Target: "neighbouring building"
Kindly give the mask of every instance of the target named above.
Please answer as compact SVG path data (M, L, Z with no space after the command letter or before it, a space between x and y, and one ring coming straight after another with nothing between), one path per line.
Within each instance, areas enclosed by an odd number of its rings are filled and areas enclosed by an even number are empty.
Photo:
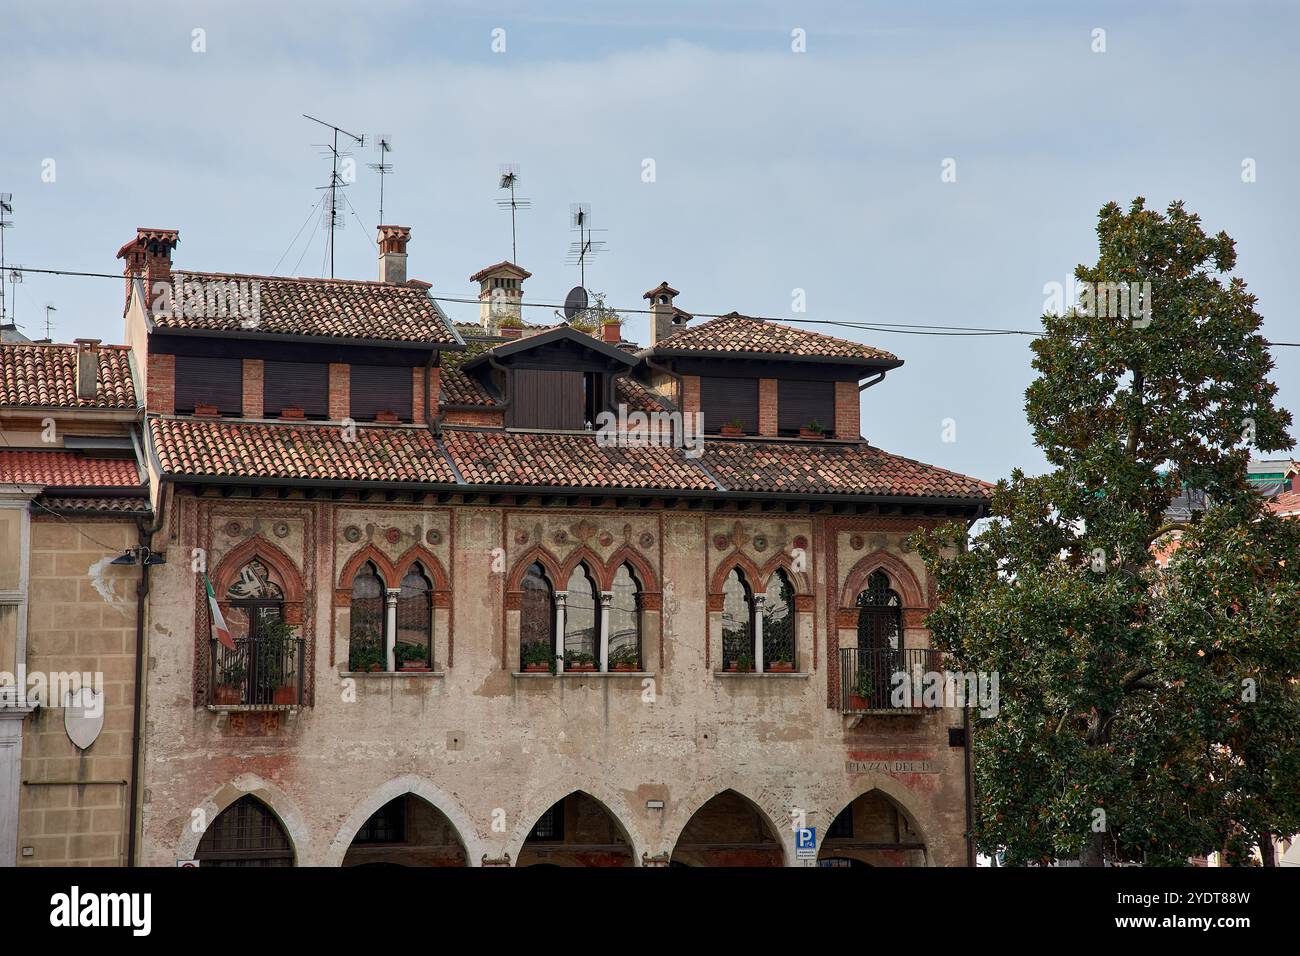
M202 865L797 865L796 823L816 829L811 855L825 865L965 865L970 794L962 710L894 697L891 674L943 669L923 622L935 588L906 538L916 529L986 514L991 485L880 450L861 437L860 393L903 362L863 344L737 315L698 321L674 304L680 293L663 282L649 292L650 343L639 347L613 321L542 326L524 322L526 270L506 261L479 271L480 323L452 324L424 282L407 278L408 228L381 225L378 283L189 272L174 264L177 231L144 228L124 247L126 340L141 401L151 527L148 576L139 862L151 866L198 858Z
M0 864L121 866L128 862L134 752L139 544L151 517L140 432L144 406L130 349L84 338L73 345L0 343Z

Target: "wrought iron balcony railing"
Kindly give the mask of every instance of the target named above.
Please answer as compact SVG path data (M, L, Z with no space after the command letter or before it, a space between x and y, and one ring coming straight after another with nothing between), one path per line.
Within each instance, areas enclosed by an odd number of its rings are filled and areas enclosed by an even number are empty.
M302 703L305 664L304 641L300 638L274 641L255 638L236 638L233 651L216 640L211 641L210 704L221 706L238 705L267 708L297 706Z
M924 674L943 670L942 652L933 649L911 648L904 649L882 648L840 648L840 710L844 713L919 709L922 705L921 698Z

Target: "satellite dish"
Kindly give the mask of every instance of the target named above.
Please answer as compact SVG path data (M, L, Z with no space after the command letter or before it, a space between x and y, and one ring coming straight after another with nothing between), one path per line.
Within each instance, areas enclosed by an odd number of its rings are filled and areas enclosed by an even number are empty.
M588 307L589 300L587 291L580 285L570 290L566 297L564 312L566 320L571 320Z

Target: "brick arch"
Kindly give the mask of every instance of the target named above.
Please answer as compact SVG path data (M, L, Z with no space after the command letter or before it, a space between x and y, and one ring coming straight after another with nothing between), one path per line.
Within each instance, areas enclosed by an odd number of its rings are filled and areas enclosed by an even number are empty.
M642 593L660 593L662 589L657 575L647 560L636 550L628 545L623 545L614 552L606 564L608 572L608 578L611 588L615 573L622 564L628 564L632 569L640 584Z
M761 568L761 590L766 591L776 570L783 570L788 576L794 587L796 595L811 596L812 592L811 584L807 573L795 571L787 553L778 553Z
M339 591L351 594L353 581L359 569L368 561L374 563L385 586L390 589L400 587L400 579L397 575L393 562L373 544L367 544L350 558L344 566L339 578L337 586Z
M745 577L753 594L762 594L764 589L765 577L758 567L749 558L739 551L734 551L718 566L711 579L709 589L709 595L722 595L725 582L727 577L733 568L739 568Z
M865 588L868 577L877 570L883 570L889 575L893 588L899 595L903 609L923 609L927 606L920 584L909 567L894 555L882 550L864 557L856 563L847 576L840 598L840 609L856 609L857 596Z
M394 587L400 587L404 576L412 565L418 562L432 579L434 591L446 591L451 589L450 581L444 567L436 556L421 545L415 544L399 557L393 566L394 579Z
M594 551L586 545L582 545L566 558L560 569L560 578L556 588L562 590L567 589L567 583L574 569L580 564L585 563L599 590L608 592L612 585L612 572Z
M225 603L225 596L239 571L251 560L260 560L275 575L283 590L285 603L302 605L304 589L301 573L287 553L273 543L258 535L249 538L226 554L214 571L216 592L219 602Z
M561 565L551 553L542 546L537 545L524 554L514 565L507 579L506 586L506 592L517 592L521 590L522 579L528 567L534 562L541 563L550 578L553 590L563 590L563 584L568 578L561 578Z

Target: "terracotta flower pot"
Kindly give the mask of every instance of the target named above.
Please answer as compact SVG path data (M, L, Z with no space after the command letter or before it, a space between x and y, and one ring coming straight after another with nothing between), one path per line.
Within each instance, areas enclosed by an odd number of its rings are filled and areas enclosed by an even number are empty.
M850 709L855 710L866 710L871 709L870 704L870 698L861 696L852 693L849 698L850 704Z
M725 436L743 436L744 432L743 428L739 426L727 425L723 425L721 428L720 433Z
M799 437L802 439L817 440L824 439L826 436L824 432L818 432L805 428L800 428L799 433Z
M792 662L784 661L777 661L765 665L765 671L770 672L788 673L794 671L794 666Z
M524 672L529 673L550 673L550 665L546 663L529 663L524 666Z
M632 663L617 663L610 665L610 670L614 672L637 672L639 668L639 665Z
M408 660L402 662L400 670L405 671L426 672L430 670L429 664L425 661L418 661Z
M305 410L299 407L286 407L281 409L280 417L284 419L289 419L300 420L305 419Z
M596 665L589 663L578 664L566 662L564 666L565 672L592 672L596 671Z
M385 423L395 423L399 421L399 417L395 412L384 410L376 413L375 420L376 422Z
M238 685L218 685L214 688L213 703L219 705L237 705L242 703L242 693Z
M273 703L277 705L293 705L298 703L298 692L296 687L279 687L274 689L273 694Z

